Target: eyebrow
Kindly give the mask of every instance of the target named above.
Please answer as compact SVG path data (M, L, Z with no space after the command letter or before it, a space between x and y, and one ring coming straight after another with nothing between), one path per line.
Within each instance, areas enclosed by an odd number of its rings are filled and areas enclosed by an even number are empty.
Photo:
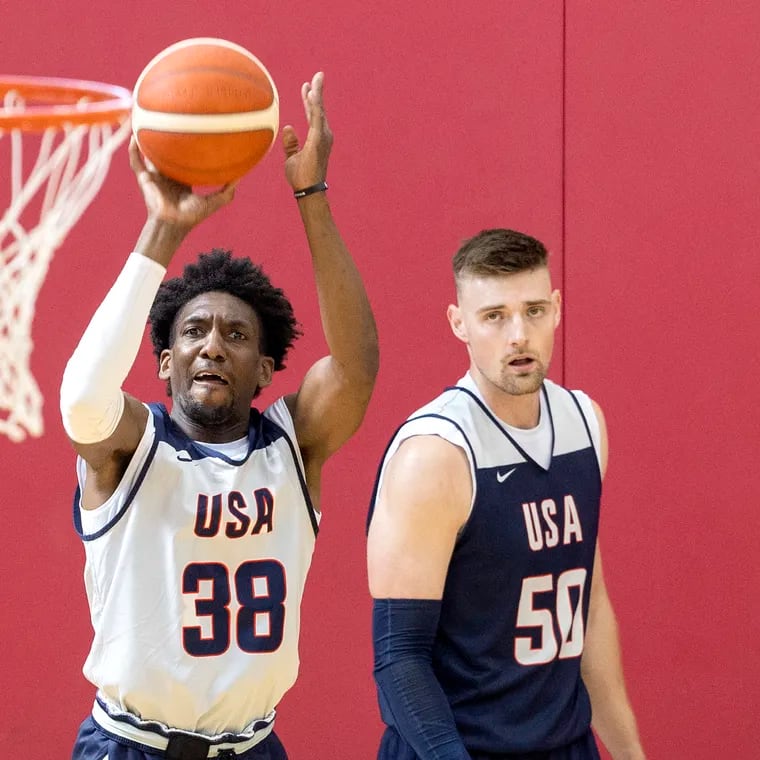
M196 312L188 315L178 323L185 324L196 322L209 322L213 321L213 315L208 312ZM252 322L248 320L235 318L233 319L228 319L222 316L222 320L227 326L235 328L242 327L250 328L254 326Z
M484 313L490 311L496 311L508 308L507 304L496 304L485 306L477 310L477 313ZM537 299L522 302L521 305L527 307L538 305L551 305L551 299Z

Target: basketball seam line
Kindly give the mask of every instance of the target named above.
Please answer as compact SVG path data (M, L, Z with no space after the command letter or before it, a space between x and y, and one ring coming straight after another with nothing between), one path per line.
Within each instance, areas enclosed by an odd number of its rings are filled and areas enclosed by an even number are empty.
M273 104L264 110L237 113L215 114L195 114L169 113L153 111L134 106L132 114L132 126L135 131L143 129L180 133L239 132L260 129L269 129L276 133L279 122L279 114L277 105Z

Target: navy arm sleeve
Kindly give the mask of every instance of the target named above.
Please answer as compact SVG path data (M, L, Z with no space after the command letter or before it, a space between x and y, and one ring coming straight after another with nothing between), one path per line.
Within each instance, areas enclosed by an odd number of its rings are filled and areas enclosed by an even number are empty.
M381 715L385 723L393 727L414 750L420 760L471 760L458 732L450 706L432 668L432 650L441 610L441 600L415 599L375 599L373 607L374 678L377 686Z

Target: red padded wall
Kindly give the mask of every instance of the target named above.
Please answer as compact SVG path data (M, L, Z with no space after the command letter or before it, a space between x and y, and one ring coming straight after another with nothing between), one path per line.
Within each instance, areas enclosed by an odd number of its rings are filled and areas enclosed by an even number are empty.
M757 200L760 63L757 54L760 9L750 2L716 5L648 0L634 4L593 4L572 0L567 4L566 215L566 381L586 388L600 400L608 418L611 452L601 532L609 581L620 619L630 687L652 758L703 760L758 757L756 734L760 704L758 585L760 581L759 525L754 487L760 432L755 386L758 373L756 288L759 278L760 207Z

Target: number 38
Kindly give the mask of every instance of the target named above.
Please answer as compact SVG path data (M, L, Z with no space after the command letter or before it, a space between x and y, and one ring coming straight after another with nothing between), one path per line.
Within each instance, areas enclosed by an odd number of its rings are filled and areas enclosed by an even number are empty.
M230 607L233 587L239 608L235 620L234 638L242 651L249 653L264 653L276 651L282 642L284 628L286 587L284 568L278 561L268 559L243 562L237 569L231 585L227 567L219 563L192 563L185 568L182 579L182 594L197 596L194 602L195 616L207 619L211 627L210 635L205 635L201 625L185 626L182 630L184 648L190 655L199 657L220 655L229 648L232 636ZM200 596L202 581L210 582L210 596Z

